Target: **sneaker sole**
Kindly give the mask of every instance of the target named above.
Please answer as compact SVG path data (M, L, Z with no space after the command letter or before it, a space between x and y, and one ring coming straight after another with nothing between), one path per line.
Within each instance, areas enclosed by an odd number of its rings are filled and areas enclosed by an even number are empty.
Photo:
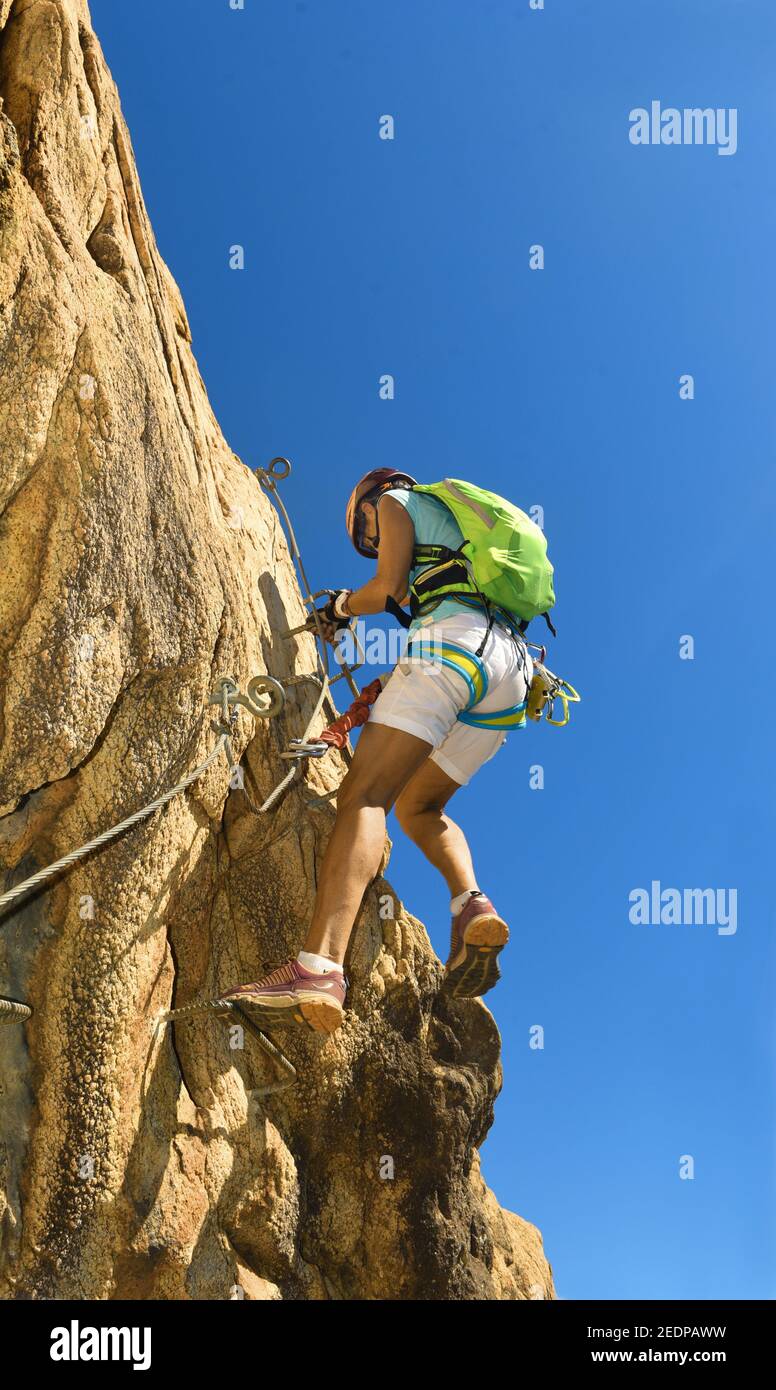
M491 915L474 918L467 926L464 933L463 958L445 974L444 986L455 997L479 997L493 988L500 978L498 956L509 940L509 928L502 919Z
M268 1030L281 1027L308 1026L314 1031L327 1034L335 1032L343 1023L343 1009L339 1003L326 997L310 996L295 999L287 995L275 1002L269 1003L246 994L232 997L230 1001L246 1012L252 1021Z
M343 1007L334 1001L325 998L321 999L303 1001L299 1006L299 1011L307 1025L314 1031L325 1034L332 1034L340 1027L343 1021Z

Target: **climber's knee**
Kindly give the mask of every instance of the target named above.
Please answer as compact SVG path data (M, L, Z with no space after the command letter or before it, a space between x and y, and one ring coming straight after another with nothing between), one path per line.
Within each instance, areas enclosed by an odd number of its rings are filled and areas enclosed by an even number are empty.
M441 818L446 805L459 786L431 760L427 760L407 783L396 801L394 809L400 827L412 840L416 839L423 826L428 824L429 816Z
M430 832L444 823L445 819L442 807L437 804L421 804L403 794L396 801L394 811L399 825L405 835L416 844L421 845Z
M378 787L372 787L366 778L360 775L352 766L341 783L337 792L337 814L340 815L347 811L357 810L369 805L380 804L380 795Z
M410 799L406 797L406 791L400 795L395 804L394 810L399 826L410 839L414 839L420 822L427 816L430 808L426 807L420 807Z

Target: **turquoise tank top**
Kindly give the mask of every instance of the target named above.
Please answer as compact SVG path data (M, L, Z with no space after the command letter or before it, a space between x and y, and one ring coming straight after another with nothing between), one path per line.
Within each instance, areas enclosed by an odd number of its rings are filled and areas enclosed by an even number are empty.
M412 492L404 488L388 489L382 496L389 496L405 508L413 522L417 544L441 545L457 550L463 542L464 537L449 509L438 499L428 494ZM420 626L421 621L428 622L430 617L435 621L466 612L473 605L461 603L453 599L444 599L424 620L414 620L409 630L410 634ZM414 582L419 573L429 566L417 566L410 571L410 583Z

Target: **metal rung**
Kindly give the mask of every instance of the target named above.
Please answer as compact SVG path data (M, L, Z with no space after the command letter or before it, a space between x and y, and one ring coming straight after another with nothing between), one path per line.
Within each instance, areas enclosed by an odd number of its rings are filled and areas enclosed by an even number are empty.
M16 1001L0 998L0 1026L17 1022L21 1022L25 1021L32 1016L32 1008Z
M198 1014L210 1012L223 1015L232 1014L238 1017L241 1025L247 1028L284 1076L283 1080L276 1085L254 1089L253 1093L261 1098L283 1090L295 1084L298 1079L296 1068L272 1041L240 1008L234 1001L221 998L199 1001L167 1011L164 1016L165 1022L180 1022L189 1021Z

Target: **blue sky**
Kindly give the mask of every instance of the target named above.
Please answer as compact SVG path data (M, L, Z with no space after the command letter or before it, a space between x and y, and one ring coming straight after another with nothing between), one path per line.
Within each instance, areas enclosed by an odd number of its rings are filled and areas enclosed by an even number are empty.
M202 375L227 440L251 466L283 453L295 462L284 493L314 586L358 586L371 570L349 547L341 517L352 481L370 466L397 465L424 479L467 477L544 512L558 595L550 663L584 693L570 728L515 735L456 802L484 886L512 924L502 983L489 1000L504 1036L504 1087L483 1153L485 1175L502 1202L540 1226L562 1298L774 1298L773 768L771 727L774 396L774 9L770 0L550 0L537 12L524 0L305 0L250 0L237 12L224 0L91 0L92 15L120 91L157 240L184 294ZM632 146L627 114L650 104L738 109L738 152L725 158L710 146ZM630 924L628 893L656 879L665 886L737 889L738 928ZM448 927L445 887L396 829L390 878L446 955ZM229 270L229 246L245 246L245 270ZM545 246L545 270L529 270L529 246ZM383 372L396 376L395 400L378 397ZM381 115L395 117L394 141L377 138ZM528 767L543 764L545 790L531 791ZM694 376L695 399L680 400L679 376ZM694 1156L695 1179L679 1180L680 1156ZM694 637L695 660L679 659L682 635ZM545 1028L544 1050L529 1048L531 1026Z

